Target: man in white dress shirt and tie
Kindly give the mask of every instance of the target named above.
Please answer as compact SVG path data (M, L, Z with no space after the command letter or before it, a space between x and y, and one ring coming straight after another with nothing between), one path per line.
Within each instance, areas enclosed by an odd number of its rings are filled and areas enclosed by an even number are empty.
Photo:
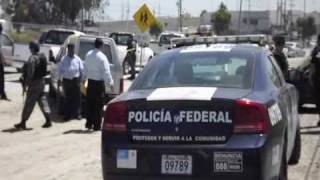
M113 91L114 82L111 74L109 62L106 56L101 50L104 44L102 38L97 38L95 41L95 49L88 52L85 58L85 73L88 80L88 86L86 100L87 106L86 111L87 109L86 119L87 117L86 127L88 130L92 129L95 131L99 131L101 128L102 115L105 92L105 85L109 86Z

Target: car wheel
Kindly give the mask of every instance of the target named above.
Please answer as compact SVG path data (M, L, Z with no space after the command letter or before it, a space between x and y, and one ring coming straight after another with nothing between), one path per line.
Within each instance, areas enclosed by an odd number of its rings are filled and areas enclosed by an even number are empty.
M129 74L130 70L130 65L128 61L126 59L123 63L123 74L125 75Z
M285 139L283 147L282 158L280 168L279 176L278 180L288 180L288 170L287 155L287 150L286 152L287 146L287 139Z
M292 165L298 164L299 160L300 160L301 150L301 138L300 129L297 129L294 145L293 151L289 161L289 164Z

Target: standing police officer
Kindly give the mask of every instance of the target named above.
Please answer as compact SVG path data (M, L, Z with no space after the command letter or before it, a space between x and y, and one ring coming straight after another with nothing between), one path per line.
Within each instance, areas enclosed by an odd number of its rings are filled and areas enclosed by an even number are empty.
M5 78L4 75L5 77L4 68L5 64L4 60L5 61L4 57L2 53L2 32L3 28L1 23L0 25L0 99L8 100L7 96L5 92L5 85L4 80L5 82Z
M74 50L75 46L72 42L67 45L68 49L67 55L63 57L58 67L59 81L60 84L62 79L63 88L65 93L64 114L64 120L68 120L72 118L81 119L81 99L80 84L84 77L84 66L82 61L78 56L74 54Z
M24 65L23 70L23 74L21 79L23 83L25 89L27 89L27 95L22 114L22 118L20 123L15 124L15 128L20 129L26 129L26 123L30 116L33 110L36 103L37 102L41 110L44 115L46 121L42 127L47 128L51 127L50 113L50 109L45 95L44 94L45 81L44 78L46 76L47 68L47 62L46 58L43 54L39 54L39 45L35 42L30 42L29 47L31 52L31 56L29 57L28 62Z
M315 72L314 72L312 80L313 80L314 88L314 93L315 93L317 109L319 114L319 119L318 126L320 126L320 35L318 35L317 44L315 48L313 50L311 55L312 57L311 63L313 64L315 68Z
M136 45L135 41L134 41L132 36L131 35L127 42L127 56L130 67L130 73L132 75L128 78L131 80L135 79L135 72L136 56Z
M285 78L286 79L287 79L289 66L288 63L286 56L283 52L283 51L285 44L285 38L282 36L275 36L274 38L273 36L274 46L275 46L273 50L273 55L276 61L281 69L283 74Z

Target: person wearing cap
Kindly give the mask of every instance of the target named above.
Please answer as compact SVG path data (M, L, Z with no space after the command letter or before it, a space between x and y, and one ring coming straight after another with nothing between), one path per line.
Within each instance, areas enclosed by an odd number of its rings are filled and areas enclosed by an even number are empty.
M311 55L312 59L311 58L311 63L314 67L314 73L312 79L314 86L314 93L316 98L316 102L317 110L319 114L319 120L317 125L320 127L320 35L318 35L317 43L313 50L312 51Z
M92 129L96 131L101 130L101 123L102 117L103 107L105 92L105 87L106 85L110 87L111 91L113 91L114 82L111 74L109 61L105 54L100 50L103 48L104 42L100 37L95 40L95 48L87 53L85 57L85 73L88 80L88 84L86 100L87 105L86 109L87 111L86 118L87 120L85 125L88 130Z
M81 115L81 98L80 85L84 78L84 66L82 60L76 55L75 54L75 46L72 42L67 45L67 55L63 56L58 66L58 70L57 70L59 78L59 82L58 83L62 84L65 96L64 101L64 120L69 120L74 118L79 120L82 118Z
M135 41L134 41L132 36L130 36L127 42L127 53L126 57L129 63L130 67L130 75L129 80L134 80L135 78L135 73L136 69L135 71L136 59L136 45Z
M285 38L282 36L276 36L274 37L273 38L274 44L273 55L280 68L281 69L283 74L285 78L286 79L287 79L289 66L286 55L285 55L283 51L285 46Z
M26 98L24 106L20 123L13 125L17 129L22 129L22 130L26 129L26 123L30 116L37 102L45 118L45 122L42 127L44 128L48 128L52 126L50 116L51 111L46 97L44 93L45 83L45 77L47 73L47 62L46 58L43 54L39 54L39 50L40 48L38 43L34 42L30 42L29 46L30 52L31 50L31 55L28 60L23 67L23 71L22 76L20 79L23 83L24 87L23 89L27 91L26 94Z
M2 32L3 28L1 22L0 25L0 99L6 100L10 100L7 97L5 90L5 77L4 68L5 64L4 60L5 61L2 51Z

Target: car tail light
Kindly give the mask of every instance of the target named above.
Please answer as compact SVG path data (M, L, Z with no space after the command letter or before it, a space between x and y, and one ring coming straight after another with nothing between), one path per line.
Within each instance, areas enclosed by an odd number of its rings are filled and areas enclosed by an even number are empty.
M103 125L103 130L110 132L117 133L122 133L127 132L127 117L128 111L127 104L124 102L116 102L108 105L106 110L105 113Z
M124 79L122 77L120 80L120 92L121 94L124 90Z
M269 118L267 108L261 104L260 104L253 102L244 100L240 100L236 102L235 120L234 123L234 133L248 133L263 134L267 134L269 131Z

